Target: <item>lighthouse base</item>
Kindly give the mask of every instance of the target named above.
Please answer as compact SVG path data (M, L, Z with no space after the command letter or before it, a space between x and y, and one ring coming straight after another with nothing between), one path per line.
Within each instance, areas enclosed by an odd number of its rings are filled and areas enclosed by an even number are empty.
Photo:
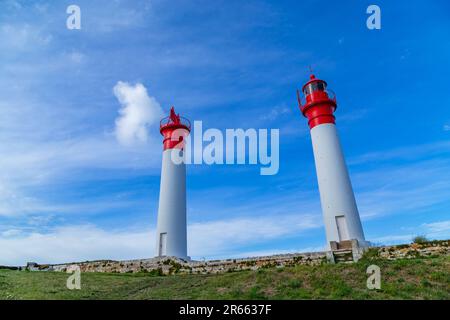
M339 242L334 241L330 241L329 246L331 250L327 253L327 257L328 261L332 263L347 262L356 262L361 259L364 253L370 247L370 243L366 241L358 241L356 238L351 240L347 240Z

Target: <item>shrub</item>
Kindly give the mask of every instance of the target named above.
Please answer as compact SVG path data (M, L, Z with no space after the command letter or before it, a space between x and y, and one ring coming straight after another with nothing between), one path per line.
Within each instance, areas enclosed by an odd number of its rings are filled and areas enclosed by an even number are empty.
M426 238L427 237L423 235L420 235L416 236L412 239L413 243L420 244L422 244L428 242L430 241Z
M378 248L369 248L364 252L362 258L359 260L363 262L366 261L370 261L375 260L379 258L379 252Z
M248 299L258 300L267 299L263 292L261 292L259 287L255 286L250 289L248 293Z
M426 279L422 279L421 281L421 285L425 287L430 287L433 285Z
M154 269L150 271L149 270L149 275L154 276L164 276L164 274L162 268L156 268L158 269Z
M250 261L244 261L244 262L243 264L250 267L253 266L257 265L256 264L256 261L252 260L248 260Z
M300 288L302 285L302 281L301 281L298 279L293 279L288 282L287 286L293 289Z
M170 262L171 268L170 266L169 273L171 274L178 273L179 271L182 267L182 265L181 264L176 262L177 261L172 261Z

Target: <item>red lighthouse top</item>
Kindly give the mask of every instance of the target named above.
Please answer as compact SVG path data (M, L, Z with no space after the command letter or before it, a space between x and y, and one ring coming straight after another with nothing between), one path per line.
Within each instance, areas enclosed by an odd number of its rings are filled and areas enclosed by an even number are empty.
M163 118L160 122L160 132L163 136L163 144L164 150L176 148L183 148L184 144L179 142L182 142L184 137L190 133L191 126L189 120L175 113L173 105L170 110L170 116Z
M323 80L318 79L311 73L310 79L302 88L303 97L301 97L299 92L297 89L297 97L300 109L302 113L308 120L309 127L312 128L320 124L327 123L335 123L334 111L336 110L337 104L335 96L333 92L327 88L327 83Z

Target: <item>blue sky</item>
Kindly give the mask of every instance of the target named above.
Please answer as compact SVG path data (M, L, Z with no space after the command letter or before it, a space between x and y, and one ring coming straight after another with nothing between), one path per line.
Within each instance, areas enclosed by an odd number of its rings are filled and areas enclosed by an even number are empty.
M308 78L308 65L335 90L338 99L337 124L352 180L367 239L379 244L407 242L415 235L422 234L438 239L450 237L450 101L448 78L450 71L450 4L446 1L417 1L412 4L389 1L175 1L39 1L1 0L0 8L0 264L23 264L27 261L54 262L109 258L118 259L153 257L162 147L157 124L149 125L146 139L130 145L120 144L114 130L122 106L114 89L121 82L127 89L137 85L147 89L144 99L154 111L149 117L167 113L171 105L191 120L203 120L203 128L280 128L280 170L276 176L260 176L258 166L220 166L192 165L188 167L188 215L189 253L194 259L244 256L323 249L325 241L310 138L306 122L297 108L295 92ZM374 2L381 7L382 30L368 30L366 8ZM81 30L68 30L66 9L72 3L81 7Z

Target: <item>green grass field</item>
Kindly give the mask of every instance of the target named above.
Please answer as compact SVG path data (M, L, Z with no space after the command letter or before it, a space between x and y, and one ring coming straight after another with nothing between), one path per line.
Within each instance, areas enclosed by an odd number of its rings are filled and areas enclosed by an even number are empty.
M0 270L0 299L450 299L450 256L437 257L399 260L393 261L364 259L355 264L325 264L318 266L305 266L301 265L293 267L261 269L257 271L243 271L214 275L188 275L154 276L147 274L126 274L82 273L81 278L81 290L67 290L65 281L69 275L64 273ZM377 264L381 269L381 290L367 290L366 285L367 276L366 269L369 264Z

